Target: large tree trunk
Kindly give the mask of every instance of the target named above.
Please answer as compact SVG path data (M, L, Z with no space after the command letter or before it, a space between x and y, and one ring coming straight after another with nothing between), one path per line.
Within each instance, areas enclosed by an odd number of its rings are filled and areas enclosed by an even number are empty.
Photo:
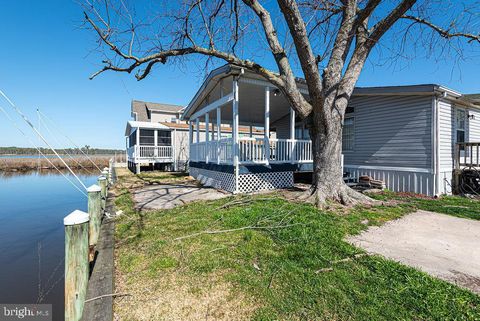
M372 199L352 189L346 185L343 179L342 162L342 133L343 123L339 118L344 118L335 110L333 115L324 116L326 113L318 113L313 116L313 123L309 129L313 147L313 174L312 185L308 193L307 198L319 207L324 207L327 201L339 202L345 205L354 205L360 203L372 203ZM325 110L326 106L319 110Z

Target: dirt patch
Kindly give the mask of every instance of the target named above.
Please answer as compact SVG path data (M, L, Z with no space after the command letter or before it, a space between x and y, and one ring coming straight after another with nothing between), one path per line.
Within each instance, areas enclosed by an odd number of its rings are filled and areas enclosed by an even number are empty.
M424 211L417 211L398 220L387 223L380 227L372 227L360 235L347 239L355 245L364 248L367 252L381 255L420 269L434 276L469 289L474 292L480 293L480 251L478 251L478 241L480 237L480 221L460 218L442 214Z
M139 284L138 280L130 285L126 276L117 275L116 284L116 291L130 293L129 297L115 298L114 305L115 320L173 320L249 320L257 307L251 299L247 298L240 291L236 291L232 285L223 281L223 277L210 274L206 277L189 277L173 274L161 275L147 284Z

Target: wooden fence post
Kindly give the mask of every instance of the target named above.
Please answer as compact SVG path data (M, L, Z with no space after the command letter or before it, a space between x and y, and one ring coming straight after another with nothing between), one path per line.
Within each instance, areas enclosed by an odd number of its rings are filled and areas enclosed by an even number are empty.
M97 182L98 180L98 185L100 186L101 190L102 205L102 209L105 210L106 201L107 191L107 181L105 176L99 176Z
M108 168L104 168L102 172L102 176L103 176L107 179L107 183L110 183L109 178L109 173Z
M80 320L82 315L87 289L89 274L89 261L88 257L89 251L88 237L89 229L89 214L78 210L76 210L64 218L65 232L65 321L76 321Z
M89 244L90 248L97 244L98 239L99 235L102 215L102 206L101 202L102 200L101 191L101 187L97 185L92 185L87 189L88 197L88 203L89 225Z

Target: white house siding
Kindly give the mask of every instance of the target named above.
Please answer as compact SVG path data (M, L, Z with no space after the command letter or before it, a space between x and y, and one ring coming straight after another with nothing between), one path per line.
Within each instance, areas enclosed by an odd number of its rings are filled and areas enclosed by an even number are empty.
M395 191L415 192L430 195L434 195L434 177L432 169L432 96L358 96L351 99L350 106L354 107L354 147L352 151L344 151L344 170L354 177L365 175L384 181L388 189Z
M279 139L289 139L290 137L290 115L287 115L271 123L270 126L273 130L274 127L276 131L276 137Z
M451 103L447 101L438 100L437 104L438 112L438 128L439 132L438 134L439 140L438 144L439 152L439 162L438 193L443 194L451 194L452 190L451 186L452 182L453 157L454 135L454 109Z
M448 101L440 100L438 101L439 125L439 191L440 194L452 194L452 171L454 167L454 146L456 141L455 134L455 111L457 107ZM466 141L471 142L480 142L480 110L471 108L467 109L469 115L473 115L474 119L468 119L467 122Z

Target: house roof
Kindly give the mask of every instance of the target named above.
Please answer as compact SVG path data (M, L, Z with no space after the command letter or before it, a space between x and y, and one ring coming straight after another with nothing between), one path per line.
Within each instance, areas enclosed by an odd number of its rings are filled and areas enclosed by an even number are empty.
M182 106L170 104L160 103L156 103L133 100L131 104L131 110L132 114L136 113L137 117L136 118L137 121L148 121L150 118L148 113L153 112L177 113L181 112L184 107Z
M251 78L267 82L264 78L251 71L244 70L240 67L235 65L227 64L216 69L210 72L193 98L185 109L181 119L188 119L196 110L201 109L200 104L209 95L211 90L215 86L221 81L225 81L227 77L236 75L247 78ZM365 95L432 95L436 93L445 94L451 99L458 99L466 104L465 96L459 92L437 84L417 84L413 85L387 86L361 87L356 87L353 94L358 96ZM301 89L306 89L306 83L304 78L296 78L297 83ZM480 101L480 97L478 97L477 105ZM272 83L271 87L274 87Z
M125 136L129 136L132 128L138 128L136 127L147 129L159 129L170 130L170 128L160 123L156 122L133 121L132 121L128 121L127 124L125 131Z

